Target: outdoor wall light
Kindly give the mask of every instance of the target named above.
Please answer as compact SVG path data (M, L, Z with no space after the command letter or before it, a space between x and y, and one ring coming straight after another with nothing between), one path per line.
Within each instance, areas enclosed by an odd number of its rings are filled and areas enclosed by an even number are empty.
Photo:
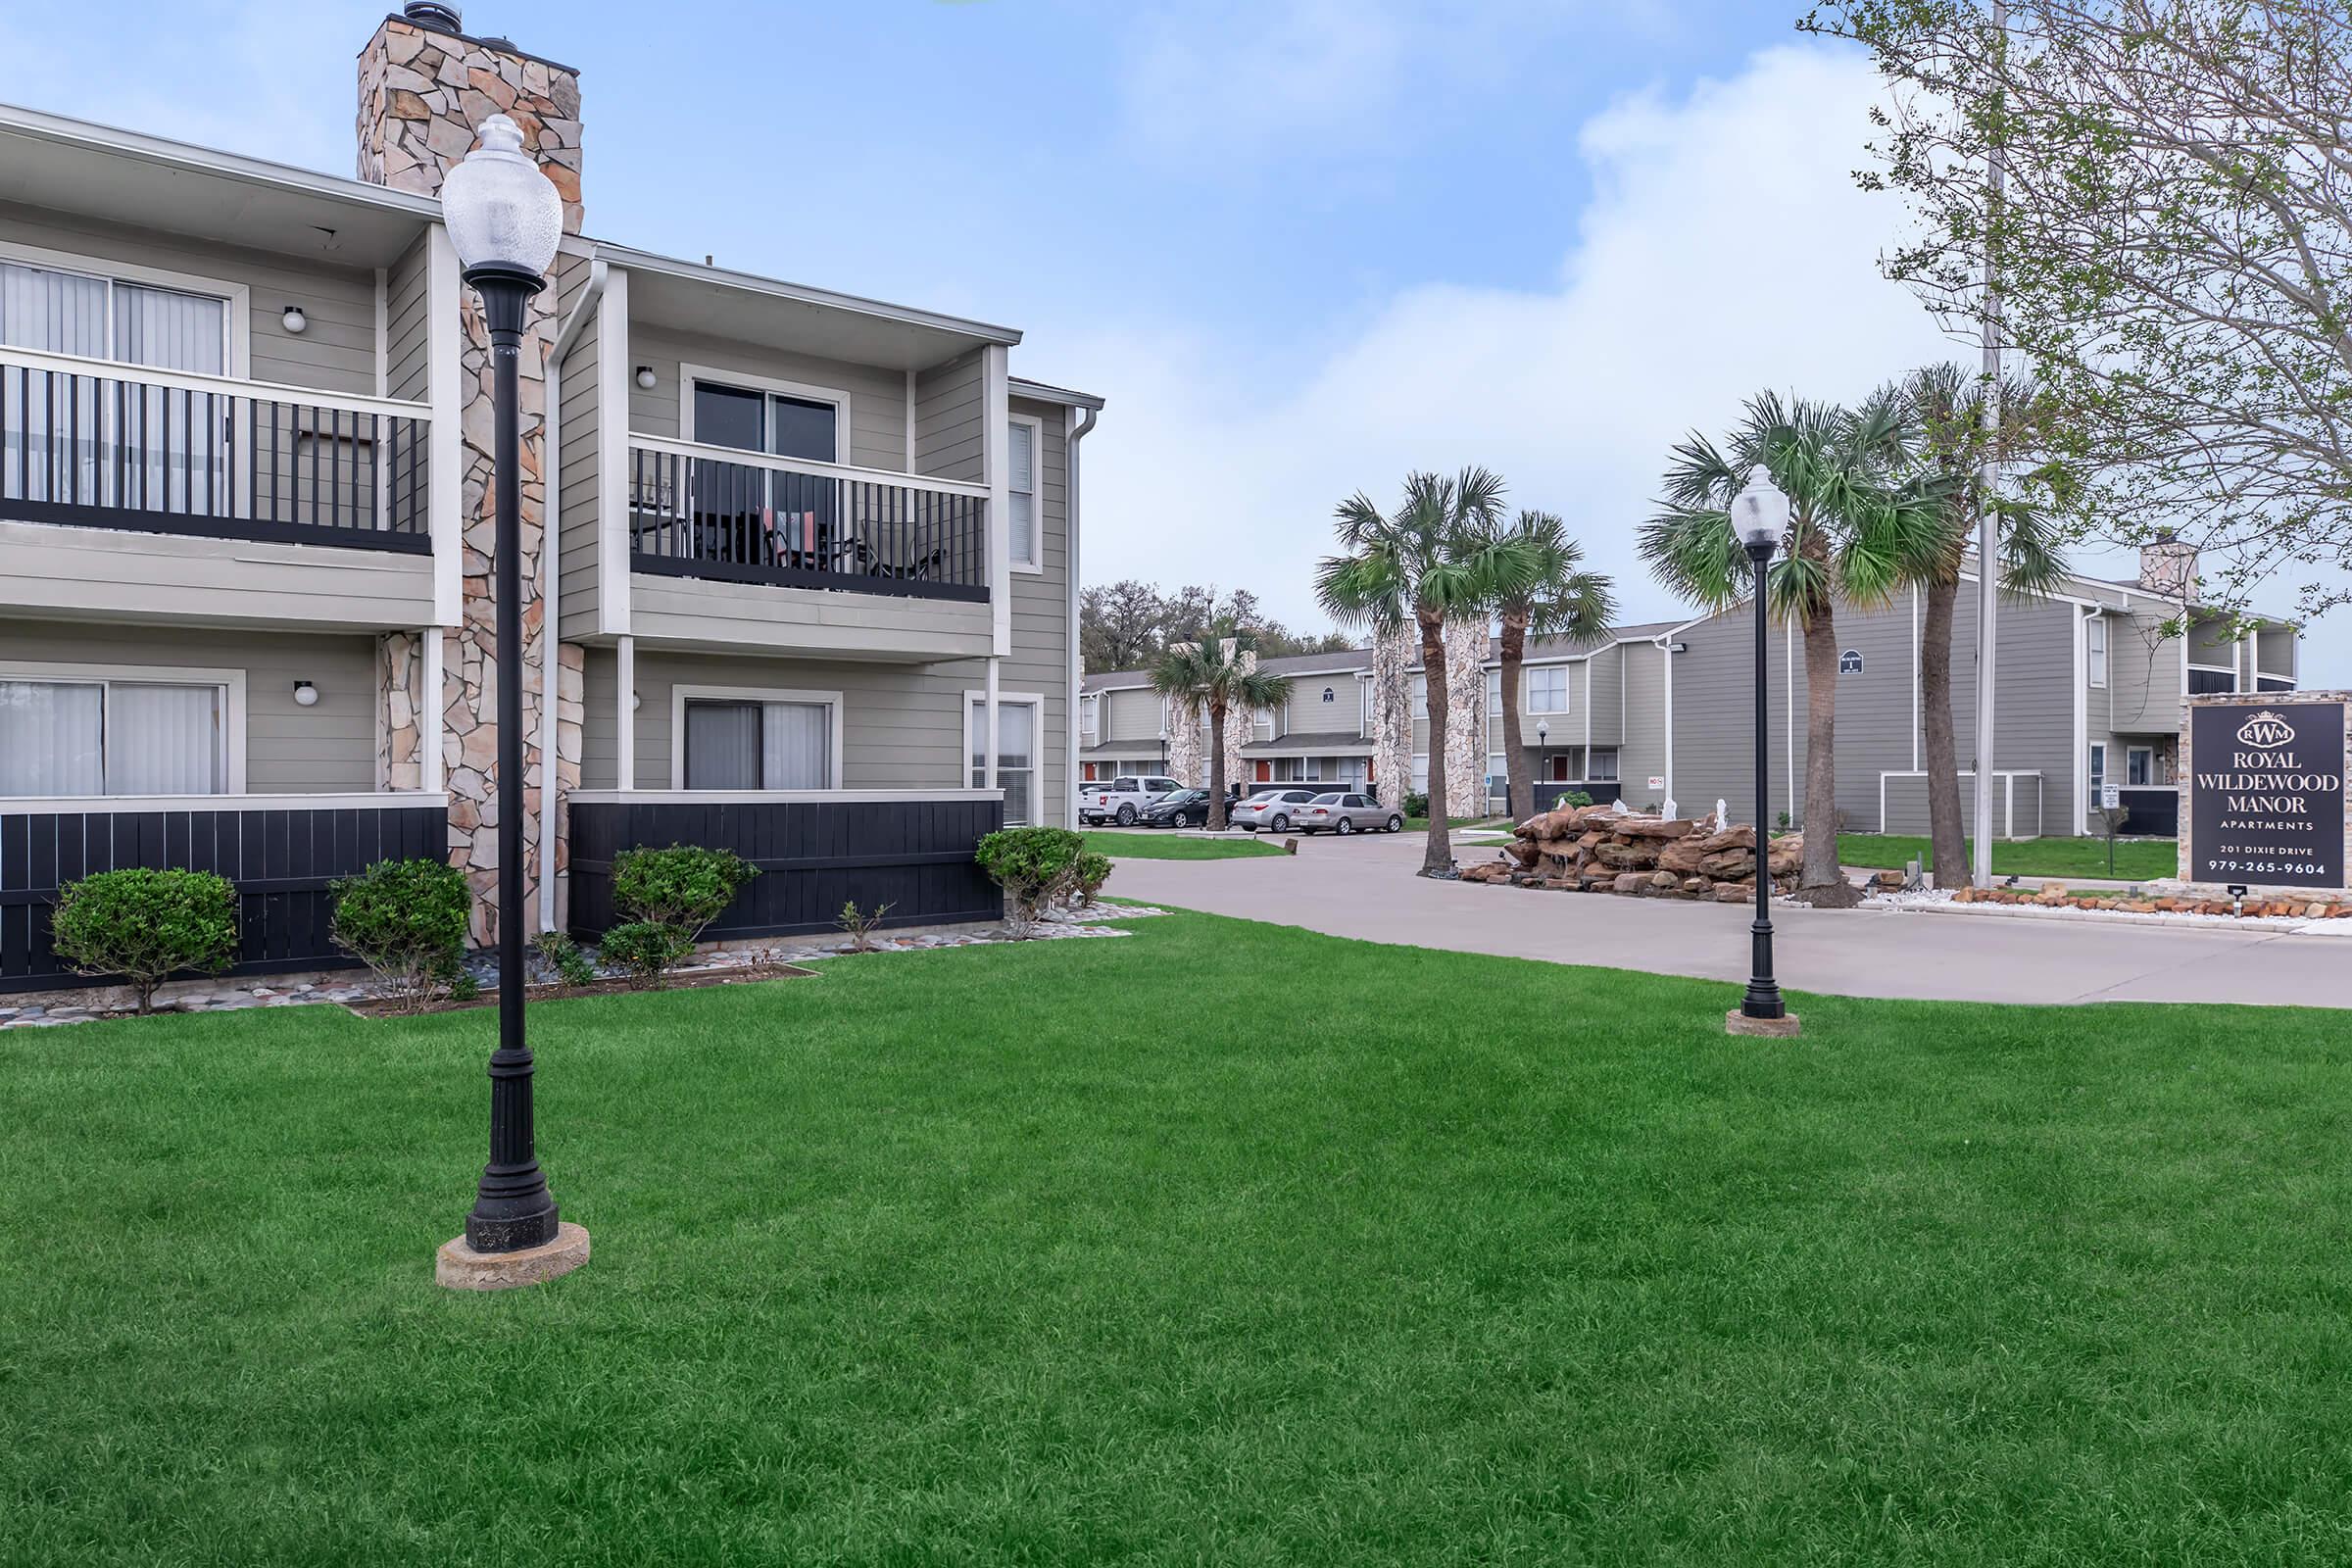
M631 707L633 711L641 708L642 704L642 694L632 691Z
M653 390L657 383L657 374L651 366L638 366L635 370L635 380L640 389Z
M291 334L301 335L307 328L307 314L298 306L289 305L283 309L281 320L284 330Z
M319 695L314 683L308 679L295 681L293 689L293 700L298 707L308 708L316 706Z

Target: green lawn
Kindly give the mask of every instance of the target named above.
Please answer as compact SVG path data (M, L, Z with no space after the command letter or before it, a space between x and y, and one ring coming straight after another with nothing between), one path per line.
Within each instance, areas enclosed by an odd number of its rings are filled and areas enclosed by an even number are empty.
M2046 877L2108 877L2105 838L2052 838L1993 844L1993 868L1996 874ZM1933 858L1927 837L1841 834L1838 839L1841 862L1852 866L1900 868L1914 857L1932 869ZM2147 880L2177 874L2178 847L2171 839L2135 839L2116 841L2113 877L2126 880Z
M1228 839L1184 838L1172 831L1085 832L1086 847L1116 858L1205 859L1251 857L1284 854L1279 841L1246 835Z
M1727 1040L1720 1019L1738 988L1345 941L1186 914L1137 922L1134 937L833 959L816 980L536 1005L541 1149L566 1214L593 1230L595 1260L554 1286L490 1297L437 1292L430 1253L459 1227L482 1153L491 1012L378 1023L311 1007L0 1033L0 1557L12 1563L1728 1564L2320 1563L2352 1557L2351 1016L2127 1005L2040 1010L1799 999L1807 1035L1793 1044Z

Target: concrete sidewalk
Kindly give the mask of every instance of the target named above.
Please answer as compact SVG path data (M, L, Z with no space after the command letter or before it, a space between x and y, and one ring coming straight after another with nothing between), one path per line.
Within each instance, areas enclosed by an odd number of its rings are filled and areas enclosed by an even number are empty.
M1421 834L1305 839L1295 857L1192 861L1121 859L1107 891L1118 896L1292 925L1363 940L1744 982L1751 913L1747 907L1428 881L1412 875L1424 849ZM1778 904L1774 914L1778 978L1791 989L1855 996L2046 1004L2133 1001L2352 1006L2343 941L2282 932L2155 928L2092 922L1941 918L1884 909L1831 911ZM1458 844L1455 857L1464 864L1491 857L1493 846Z

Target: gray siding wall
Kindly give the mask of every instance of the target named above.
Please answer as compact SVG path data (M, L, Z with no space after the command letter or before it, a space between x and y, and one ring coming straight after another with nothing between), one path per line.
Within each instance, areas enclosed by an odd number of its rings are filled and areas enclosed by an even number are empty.
M1595 652L1585 663L1590 673L1591 743L1596 746L1618 746L1624 737L1625 689L1625 648L1614 646ZM1582 745L1586 732L1584 715L1572 713L1568 723L1572 741Z
M1666 654L1662 648L1644 643L1622 646L1614 651L1621 674L1622 704L1619 718L1619 789L1630 805L1662 804L1666 791L1648 786L1649 777L1666 775L1665 735L1662 717ZM1680 793L1681 779L1673 779L1678 807L1687 811L1693 808L1690 800Z
M630 429L673 438L681 436L681 365L689 364L754 378L785 381L832 390L847 396L850 406L848 449L839 459L861 466L906 471L906 375L901 369L863 366L770 348L749 347L724 340L644 324L633 324L630 336ZM650 391L635 384L634 368L650 365L657 383Z
M1157 694L1148 689L1109 690L1102 695L1102 724L1101 741L1150 741L1156 744L1160 733L1160 701Z
M953 362L918 372L916 379L916 472L978 483L985 478L986 376L984 354L976 350Z
M2127 615L2108 615L2109 655L2108 726L2114 733L2178 733L2180 722L2180 641L2161 632L2168 615L2143 607Z
M14 522L0 515L0 605L19 614L50 616L153 615L219 624L298 623L316 629L344 626L385 629L420 625L431 617L431 564L428 556Z
M1043 741L1048 748L1046 777L1052 790L1041 808L1046 820L1067 822L1067 754L1075 718L1069 708L1074 634L1069 615L1070 598L1066 419L1063 408L1012 399L1009 412L1038 418L1042 437L1042 468L1039 476L1040 570L1010 572L1011 654L1001 664L1004 689L1039 693L1045 698L1040 717ZM984 668L972 685L985 684Z
M246 287L249 291L248 370L254 379L364 395L375 392L375 315L373 270L341 268L11 204L0 204L0 242L61 252L82 259L87 270L104 271L110 263L143 266ZM301 306L309 320L300 336L284 331L279 318L285 306Z
M1835 613L1838 651L1861 654L1864 665L1859 673L1841 671L1837 678L1837 789L1838 808L1850 832L1882 831L1880 798L1881 775L1914 768L1913 722L1915 625L1916 604L1907 591L1889 605L1865 609L1840 604ZM2066 688L2064 676L2058 687L2046 694L2047 700L2064 705ZM1795 655L1801 665L1804 645L1800 633Z
M423 402L429 392L428 369L431 341L429 300L429 238L421 236L386 273L386 396ZM425 482L420 465L419 483Z
M1675 659L1675 782L1678 800L1692 809L1710 809L1717 799L1725 800L1733 821L1756 821L1753 782L1753 631L1748 610L1743 606L1696 622L1680 635L1689 650ZM1776 624L1768 629L1767 707L1770 757L1768 822L1777 822L1781 812L1797 813L1788 797L1790 759L1787 716L1790 674L1783 629ZM1802 662L1793 670L1797 683L1797 762L1801 779Z
M601 404L602 344L600 322L593 311L584 321L560 371L561 446L555 488L558 522L559 635L571 640L595 633L601 627L599 557L601 445L608 433ZM566 316L592 269L588 258L567 255L559 260L559 285L566 299Z
M0 619L0 666L12 661L243 670L245 674L247 787L249 793L365 792L373 789L375 645L371 636L209 630L116 623L70 623ZM306 710L292 700L296 680L313 681L320 700Z

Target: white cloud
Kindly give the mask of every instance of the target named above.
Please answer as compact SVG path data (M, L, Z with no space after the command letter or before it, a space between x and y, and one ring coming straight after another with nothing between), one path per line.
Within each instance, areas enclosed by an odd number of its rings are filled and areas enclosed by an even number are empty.
M1482 464L1508 477L1514 503L1562 513L1636 616L1674 608L1641 564L1633 544L1671 444L1690 428L1721 429L1747 395L1769 386L1848 399L1922 361L1953 351L1906 292L1880 277L1875 259L1898 216L1887 199L1858 192L1850 182L1875 79L1866 60L1824 48L1785 47L1758 53L1737 76L1671 99L1651 92L1616 102L1586 125L1579 146L1596 188L1553 289L1520 291L1432 283L1398 294L1348 343L1286 385L1241 379L1241 348L1143 327L1057 344L1056 369L1113 396L1101 432L1088 445L1086 576L1096 582L1123 576L1248 585L1288 620L1313 622L1310 569L1329 548L1332 506L1359 487L1387 501L1408 469Z

